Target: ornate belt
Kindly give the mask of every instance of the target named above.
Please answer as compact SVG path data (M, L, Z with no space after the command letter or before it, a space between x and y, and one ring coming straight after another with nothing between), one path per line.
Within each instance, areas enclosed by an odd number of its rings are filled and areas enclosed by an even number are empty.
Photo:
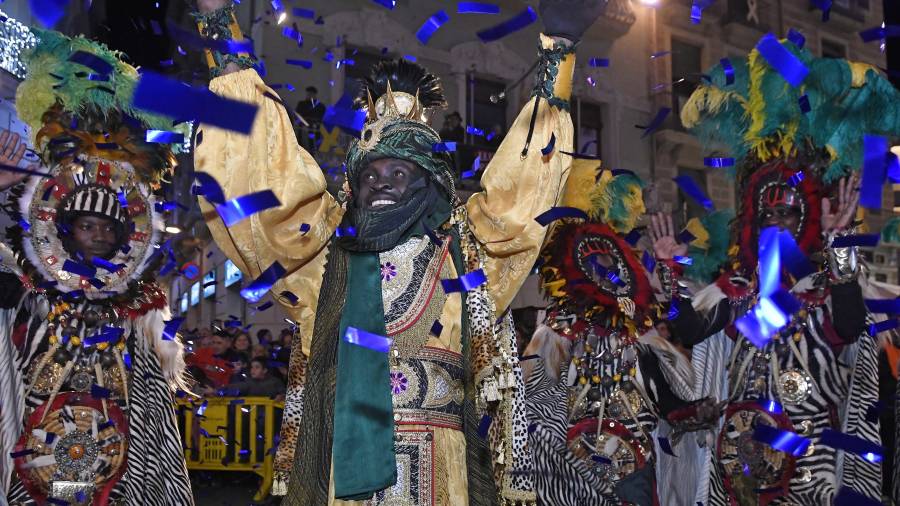
M398 359L391 364L391 379L394 419L397 424L421 424L462 430L462 410L464 394L464 371L462 363L462 355L446 350L430 347L424 347L411 359Z

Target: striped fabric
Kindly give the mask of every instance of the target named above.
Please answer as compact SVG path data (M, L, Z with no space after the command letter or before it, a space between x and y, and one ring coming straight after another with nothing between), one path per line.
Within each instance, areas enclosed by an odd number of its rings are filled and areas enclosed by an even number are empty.
M99 185L87 185L77 189L75 193L67 197L63 209L72 212L87 212L94 213L109 217L116 221L122 221L124 214L116 194L113 190L105 186Z

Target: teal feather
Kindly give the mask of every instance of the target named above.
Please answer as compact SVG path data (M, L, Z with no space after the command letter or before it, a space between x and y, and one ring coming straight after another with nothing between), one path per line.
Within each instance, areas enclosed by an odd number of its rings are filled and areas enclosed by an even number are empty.
M720 269L727 262L730 239L729 228L736 214L730 208L709 213L700 218L701 223L709 234L708 249L704 250L693 246L689 246L688 255L692 260L692 264L685 267L685 277L703 283L709 283L713 281Z

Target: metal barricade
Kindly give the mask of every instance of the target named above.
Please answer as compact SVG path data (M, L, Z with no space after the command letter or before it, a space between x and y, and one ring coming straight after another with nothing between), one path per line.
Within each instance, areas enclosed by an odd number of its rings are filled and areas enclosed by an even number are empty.
M238 471L255 473L263 478L253 500L257 502L264 500L270 492L274 473L273 464L276 446L275 437L279 434L284 403L265 397L211 397L198 402L180 398L176 403L177 415L188 470Z

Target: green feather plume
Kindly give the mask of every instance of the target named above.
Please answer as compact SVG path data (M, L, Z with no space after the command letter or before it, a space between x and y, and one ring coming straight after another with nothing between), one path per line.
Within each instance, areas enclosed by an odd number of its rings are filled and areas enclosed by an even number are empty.
M633 229L637 221L646 211L642 194L643 182L635 174L625 172L612 177L601 175L590 195L591 207L589 215L592 219L602 221L619 233L626 234Z
M708 249L703 249L690 244L687 255L692 259L692 264L685 267L685 276L697 282L708 283L712 282L720 269L727 261L730 238L729 230L731 223L735 216L734 210L726 209L708 213L700 218L700 222L708 233Z
M900 244L900 217L891 217L881 230L881 242L886 243Z

